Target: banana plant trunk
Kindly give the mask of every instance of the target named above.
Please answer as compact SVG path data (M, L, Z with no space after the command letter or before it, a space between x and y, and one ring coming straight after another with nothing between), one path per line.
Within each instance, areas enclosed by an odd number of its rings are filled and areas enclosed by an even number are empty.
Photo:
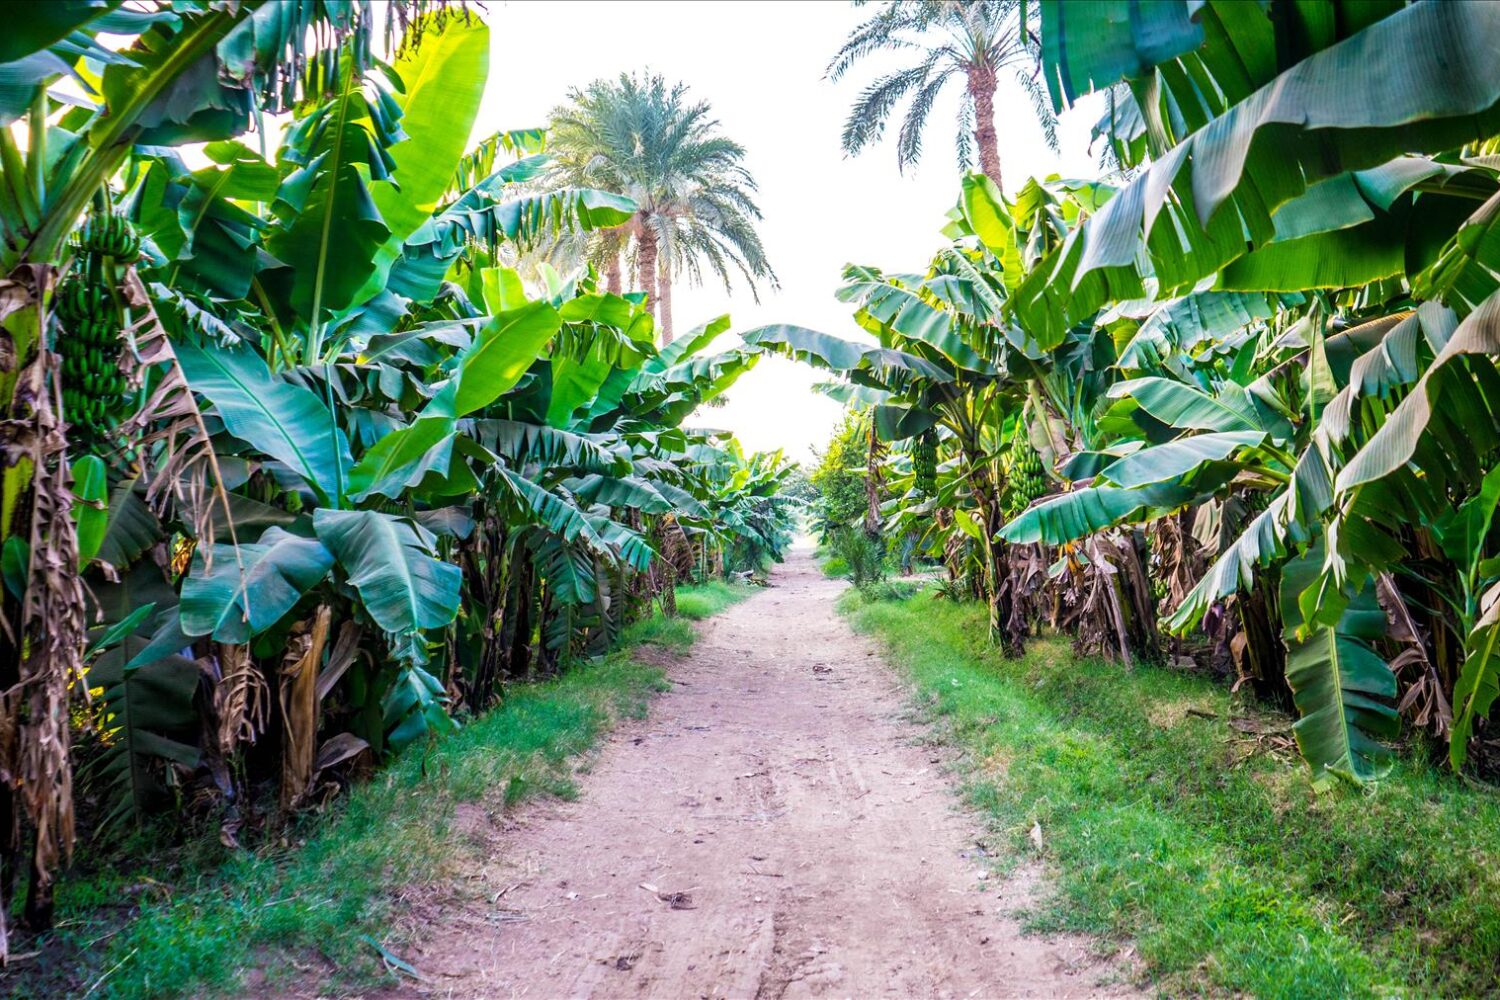
M510 613L513 601L511 544L501 521L486 512L482 499L476 506L476 513L481 513L480 526L459 549L472 603L482 614L478 655L470 676L464 678L464 702L472 711L479 712L493 704L501 690L510 654L508 631L511 624Z
M1259 698L1288 709L1292 708L1291 690L1286 681L1286 650L1276 624L1281 621L1277 598L1278 579L1274 584L1266 579L1273 574L1261 574L1250 590L1236 598L1242 637L1235 645L1240 646L1237 664L1241 682L1248 681Z
M504 673L510 678L515 679L524 678L530 669L531 645L534 622L532 614L533 594L535 587L534 570L528 553L518 549L513 555L513 559L520 560L519 565L513 566L510 583L510 596L505 614L501 640L508 648Z
M984 594L987 610L988 633L990 641L1001 646L1006 655L1019 657L1024 651L1024 639L1008 626L1012 619L1009 571L1005 544L994 537L1005 524L998 490L988 467L970 463L969 484L974 499L979 525Z

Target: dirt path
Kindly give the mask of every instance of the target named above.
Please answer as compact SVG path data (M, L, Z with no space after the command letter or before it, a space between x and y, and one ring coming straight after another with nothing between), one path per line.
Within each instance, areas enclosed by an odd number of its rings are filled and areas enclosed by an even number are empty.
M690 656L669 669L676 688L653 703L649 720L618 729L581 785L581 798L523 808L509 830L491 830L493 862L463 899L444 905L419 933L424 939L408 957L430 981L387 992L388 997L1044 997L1121 995L1118 971L1092 960L1081 939L1022 937L1009 913L1025 895L1027 879L986 878L978 822L961 811L942 777L938 751L920 744L924 732L903 716L907 700L867 640L854 634L833 608L843 584L823 578L807 553L796 552L774 577L774 586L709 621Z

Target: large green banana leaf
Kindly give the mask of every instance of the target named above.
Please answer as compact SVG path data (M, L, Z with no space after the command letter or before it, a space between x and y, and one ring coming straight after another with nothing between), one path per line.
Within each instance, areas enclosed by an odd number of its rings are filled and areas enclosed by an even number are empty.
M938 423L940 415L930 408L922 405L909 406L889 403L879 403L872 409L876 435L881 441L892 442L912 438L929 430Z
M441 682L419 666L404 666L382 700L382 713L387 745L396 752L425 736L451 732L457 725L447 710L447 694Z
M1149 376L1120 382L1109 388L1110 398L1132 398L1153 417L1172 427L1188 430L1241 431L1264 430L1251 409L1236 399L1212 396L1195 386L1158 376Z
M1204 40L1204 29L1191 18L1192 5L1185 0L1159 0L1143 4L1133 0L1041 0L1043 60L1047 69L1046 80L1056 112L1061 112L1081 96L1111 86L1122 79L1138 77L1159 64L1197 48Z
M95 555L101 561L118 569L129 565L161 539L163 531L159 521L135 489L136 481L126 480L117 485L111 493L106 528Z
M637 205L627 197L592 189L565 188L504 199L498 197L514 171L503 167L424 225L408 240L402 257L391 270L390 290L416 301L429 301L437 294L450 267L471 240L493 247L505 241L525 241L547 231L590 231L624 225L636 211Z
M1274 315L1281 309L1302 304L1302 296L1280 296L1257 293L1208 291L1196 293L1164 303L1152 310L1119 353L1117 364L1121 369L1153 369L1165 365L1183 362L1203 342L1225 337Z
M399 127L400 108L381 90L367 97L359 78L347 70L337 94L318 111L295 121L283 147L282 158L299 166L285 177L275 200L279 213L290 218L290 223L272 232L266 249L285 266L262 272L261 283L309 332L309 360L320 360L320 331L328 317L356 305L364 289L377 277L379 251L392 236L369 190L372 183L387 182L395 164L387 150L405 137Z
M48 48L119 6L121 0L102 3L97 0L54 0L27 9L25 17L17 18L0 41L0 63L10 63Z
M556 310L546 301L537 301L518 308L497 312L480 331L472 346L460 355L457 372L458 385L453 403L455 416L464 416L488 405L515 386L559 329L562 322Z
M638 570L644 570L649 564L654 552L642 541L623 550L616 550L597 532L584 512L573 502L502 466L495 469L501 483L507 486L519 510L526 512L536 524L564 543L571 544L578 542L607 559L622 559Z
M86 454L73 463L71 491L76 499L73 512L78 552L78 566L81 570L97 555L103 543L109 520L109 493L106 466L101 458Z
M547 232L575 227L583 231L611 228L626 224L638 209L637 204L627 196L591 188L560 188L551 191L529 194L498 202L491 213L483 217L491 226L486 232L492 242L498 243L501 237L526 245Z
M711 514L703 502L686 490L662 479L650 479L650 484L656 491L669 500L683 516L701 519L709 518Z
M597 503L612 507L640 510L648 514L661 514L673 512L677 509L676 503L662 494L653 484L637 476L612 477L595 474L569 481L567 486L579 499L591 504ZM693 513L702 514L701 505L696 505Z
M1272 500L1264 511L1258 514L1234 542L1221 554L1175 610L1168 623L1170 629L1180 634L1200 621L1215 601L1253 585L1255 569L1284 556L1287 551L1286 513L1291 493L1282 493Z
M1049 264L1035 269L1014 301L1018 313L1045 346L1057 343L1070 319L1079 320L1109 299L1139 296L1138 256L1144 245L1163 289L1181 289L1276 236L1272 213L1319 181L1347 172L1374 168L1412 151L1439 151L1493 134L1500 126L1500 67L1484 55L1500 46L1500 7L1482 3L1414 4L1301 61L1202 126L1145 170L1072 234Z
M1338 599L1347 603L1335 626L1305 624L1301 598L1319 582L1323 567L1322 550L1317 548L1283 566L1280 603L1287 648L1286 674L1300 717L1293 730L1302 755L1312 768L1314 787L1324 789L1338 779L1362 783L1378 778L1388 768L1389 750L1377 740L1396 736L1400 719L1388 701L1396 697L1396 677L1372 647L1387 634L1387 618L1375 598L1373 584Z
M773 324L752 329L741 334L743 341L750 346L781 353L795 360L813 364L834 372L843 372L856 367L869 347L807 328L788 324Z
M1109 486L1086 487L1043 500L1017 516L1000 529L996 539L1018 544L1037 543L1058 545L1074 541L1114 525L1141 519L1149 511L1169 512L1199 497L1201 492L1172 482L1139 489L1127 489Z
M1320 518L1334 505L1334 485L1349 438L1362 427L1359 408L1363 399L1370 398L1384 420L1387 400L1416 382L1422 376L1424 351L1435 353L1452 340L1458 324L1454 313L1435 303L1425 303L1413 313L1368 325L1377 333L1352 362L1345 362L1346 384L1325 407L1310 444L1303 448L1292 471L1291 489L1277 497L1219 557L1174 613L1169 626L1175 631L1185 630L1202 617L1213 603L1253 583L1255 570L1283 556L1291 543L1303 544L1323 531ZM1360 510L1368 509L1369 501L1362 501Z
M1491 386L1494 381L1494 357L1500 353L1500 293L1495 293L1478 306L1459 326L1410 392L1339 473L1335 485L1340 496L1398 471L1412 461L1424 436L1439 418L1467 443L1464 449L1471 458L1488 450L1486 446L1500 435L1500 421L1486 400L1494 398L1481 393L1473 378L1488 373ZM1473 358L1475 367L1472 375L1458 363ZM1443 467L1426 469L1429 475L1443 475Z
M450 413L443 414L441 405L436 413L426 412L410 425L388 433L369 448L349 472L347 486L348 496L356 502L374 495L399 496L402 491L418 484L431 472L444 477L450 472L457 421ZM446 393L438 399L451 404L454 393Z
M611 372L599 387L586 412L580 419L589 424L618 407L627 394L646 392L659 383L665 372L697 354L730 328L730 316L726 314L693 328L660 349L655 355L648 357L638 369L631 370L617 369Z
M314 527L319 540L333 553L373 620L388 636L394 656L410 665L421 665L427 658L422 631L443 627L454 619L459 605L462 576L460 568L434 558L435 537L414 522L384 512L319 509L314 514Z
M1103 469L1100 474L1103 479L1119 487L1130 488L1151 485L1181 477L1210 463L1225 461L1238 452L1263 445L1268 437L1263 431L1229 431L1194 435L1139 450L1118 459Z
M601 389L612 376L638 369L653 350L654 322L649 312L622 296L605 293L582 295L563 303L559 310L560 317L582 342L550 354L551 389L547 413L547 423L563 429L571 424L576 411L597 397Z
M648 374L660 373L708 347L716 338L729 330L731 323L730 314L723 314L678 336L670 343L662 347L655 357L648 359L642 367L642 372Z
M733 349L715 355L695 357L674 366L652 380L646 390L633 397L628 395L623 402L631 414L642 420L658 426L675 427L702 405L725 392L743 375L754 367L760 359L760 352L743 349Z
M1017 233L1017 227L1010 210L994 181L982 174L970 173L962 179L962 193L959 207L966 226L995 257L1001 273L1001 280L1007 290L1014 290L1024 278L1024 265Z
M370 194L389 232L375 258L375 272L360 296L366 299L382 289L393 264L401 257L406 241L437 212L463 157L487 82L490 44L489 28L479 18L454 19L428 35L421 45L409 46L393 63L404 89L394 99L401 109L401 127L407 138L389 149L398 186L376 185Z
M556 617L564 618L571 608L592 603L597 595L596 554L586 545L567 543L556 537L547 537L532 545L538 567L548 581L554 599L563 606L564 614ZM569 641L573 627L572 620L566 620L564 625L556 626L559 632L543 638L549 648L558 649Z
M1487 717L1500 694L1500 584L1496 584L1483 594L1481 613L1465 641L1465 658L1453 691L1453 718L1449 741L1449 756L1452 767L1459 771L1467 760L1468 746L1476 720Z
M212 565L207 566L200 550L187 577L183 580L179 609L181 629L186 636L210 635L219 642L243 644L275 625L308 591L324 580L333 564L333 555L317 540L294 535L274 526L267 529L257 542L214 546Z
M1423 297L1440 297L1452 307L1466 313L1490 296L1500 285L1500 191L1489 198L1467 218L1434 263L1416 279L1414 291Z
M502 457L511 465L518 468L528 463L618 476L628 474L631 466L629 456L610 449L610 438L603 435L587 435L522 421L498 419L475 419L469 425L475 438L486 448Z
M347 439L324 404L310 390L273 376L263 360L247 345L204 348L184 339L172 345L191 388L214 404L229 433L287 466L314 490L322 505L338 504L344 493L344 477L352 462Z
M852 267L845 271L845 282L837 293L840 300L855 304L862 315L883 331L931 347L956 366L967 370L984 373L993 372L992 367L980 357L966 341L953 316L923 300L913 289L900 283L903 279L886 275L869 268Z
M1473 620L1466 623L1465 658L1453 690L1453 716L1449 747L1450 761L1455 770L1461 769L1467 756L1468 745L1476 720L1487 717L1500 692L1500 649L1500 583L1493 582L1490 567L1485 558L1488 539L1500 500L1500 467L1487 473L1477 492L1458 508L1433 525L1445 553L1459 569L1465 600L1464 614Z

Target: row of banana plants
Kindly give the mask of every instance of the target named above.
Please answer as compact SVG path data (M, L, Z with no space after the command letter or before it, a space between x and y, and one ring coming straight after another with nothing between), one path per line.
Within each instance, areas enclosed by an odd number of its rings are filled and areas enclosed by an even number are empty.
M756 332L750 339L838 374L829 392L872 413L871 479L883 481L885 531L912 534L989 605L991 636L1014 653L1041 624L1065 629L1084 651L1154 659L1203 658L1298 712L1295 735L1316 787L1377 779L1406 720L1446 744L1452 768L1464 768L1500 690L1500 529L1500 368L1500 66L1500 7L1483 3L1106 3L1042 3L1043 70L1059 109L1091 90L1105 91L1107 112L1095 132L1123 166L1125 181L1031 180L1007 199L982 175L968 177L944 233L952 239L918 275L850 266L841 293L876 347L793 327Z
M757 362L757 348L709 349L730 324L723 316L659 349L644 295L605 292L592 271L564 277L543 266L529 288L505 261L552 238L627 223L636 205L612 193L536 185L548 161L540 132L499 133L470 146L492 52L488 28L470 11L421 2L132 3L91 0L43 5L0 46L7 86L0 102L0 347L0 406L4 406L3 628L0 632L0 942L18 870L30 869L23 917L34 930L50 925L53 881L81 833L96 841L139 818L168 809L215 824L230 848L267 815L318 804L384 756L447 730L502 698L505 685L605 652L632 618L670 604L676 578L761 564L786 545L791 511L777 491L789 468L779 455L745 455L730 435L683 424Z

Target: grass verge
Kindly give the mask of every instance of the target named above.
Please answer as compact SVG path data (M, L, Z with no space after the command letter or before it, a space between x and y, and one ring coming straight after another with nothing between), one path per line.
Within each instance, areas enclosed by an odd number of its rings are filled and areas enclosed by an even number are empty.
M709 618L757 591L757 587L751 585L712 580L705 583L679 589L676 596L677 615L694 621Z
M389 929L402 887L438 880L477 847L454 827L457 807L470 802L501 809L538 792L571 797L574 761L620 718L644 716L651 694L669 688L663 671L640 656L643 644L683 651L694 641L690 619L709 617L752 592L753 588L713 583L678 588L679 618L652 617L631 626L619 651L546 682L512 687L502 705L430 747L405 753L333 807L334 816L303 817L301 835L280 846L228 856L212 841L126 845L121 856L148 850L152 862L119 869L59 881L58 928L43 945L39 962L0 976L0 990L15 996L80 996L118 998L200 997L245 989L266 993L281 981L318 974L334 992L369 984L387 974L376 945L399 953L400 937Z
M1054 894L1029 915L1035 930L1069 929L1133 940L1156 988L1166 995L1226 992L1272 998L1355 996L1467 996L1493 993L1500 956L1500 799L1406 755L1376 788L1313 795L1303 766L1285 744L1290 719L1249 709L1213 680L1168 670L1077 659L1063 640L1039 641L1023 659L1005 660L986 648L980 608L934 600L930 592L890 602L850 592L842 604L857 629L880 637L950 739L961 749L964 792L1021 854L1029 851L1032 824L1039 824Z

